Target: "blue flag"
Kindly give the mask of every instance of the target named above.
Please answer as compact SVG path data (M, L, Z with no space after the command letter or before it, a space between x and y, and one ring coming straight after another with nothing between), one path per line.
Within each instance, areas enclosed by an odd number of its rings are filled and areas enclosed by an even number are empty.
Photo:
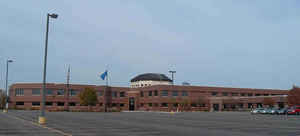
M104 80L105 80L106 77L108 73L106 69L106 71L100 75L101 79Z

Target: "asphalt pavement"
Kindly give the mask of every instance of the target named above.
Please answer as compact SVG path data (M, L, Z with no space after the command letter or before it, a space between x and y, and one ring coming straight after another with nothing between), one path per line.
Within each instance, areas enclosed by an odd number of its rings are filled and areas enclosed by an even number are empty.
M64 133L76 136L202 136L253 136L279 136L286 135L291 136L300 135L300 116L272 115L252 115L246 112L192 112L169 114L171 113L147 112L117 112L113 113L91 112L46 112L47 124L46 126L55 130L64 132ZM17 130L23 127L14 127L14 125L28 125L30 126L28 130L37 129L47 135L45 131L24 122L20 123L11 123L9 118L3 121L0 121L0 125L9 124L4 131L11 132L15 131L19 134L29 132L27 131ZM39 114L39 111L10 111L8 114L28 121L37 122L37 118ZM49 133L48 135L53 135Z

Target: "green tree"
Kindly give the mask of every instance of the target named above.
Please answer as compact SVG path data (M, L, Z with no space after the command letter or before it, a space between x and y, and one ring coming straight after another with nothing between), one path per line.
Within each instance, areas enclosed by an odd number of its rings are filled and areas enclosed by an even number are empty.
M78 96L79 96L80 100L80 105L87 106L89 106L89 110L90 110L90 106L93 106L97 104L98 102L97 95L96 91L92 88L85 88L84 91L80 92Z

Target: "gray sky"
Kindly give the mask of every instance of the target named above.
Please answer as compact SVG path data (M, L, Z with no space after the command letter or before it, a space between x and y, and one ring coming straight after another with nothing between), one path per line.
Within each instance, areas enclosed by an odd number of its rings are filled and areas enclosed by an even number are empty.
M22 82L42 82L43 61L46 18L47 13L56 13L60 16L55 20L51 19L49 37L47 81L61 83L66 81L67 64L71 64L71 83L95 84L102 85L106 83L98 77L108 67L110 79L110 84L116 86L128 86L130 79L139 74L148 72L163 73L170 77L169 70L176 70L175 83L180 85L183 81L187 81L194 85L258 88L268 88L289 89L294 84L300 84L300 44L300 8L300 2L296 0L215 0L153 0L149 1L133 0L108 0L104 1L94 0L52 0L47 2L39 0L1 0L0 5L1 20L0 31L0 88L4 88L5 82L5 61L9 58L16 61L10 64L9 83Z

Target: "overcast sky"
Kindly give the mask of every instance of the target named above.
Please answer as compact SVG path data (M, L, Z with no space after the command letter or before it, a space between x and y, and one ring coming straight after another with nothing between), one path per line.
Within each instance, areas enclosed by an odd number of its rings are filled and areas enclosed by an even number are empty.
M9 64L9 84L20 82L42 82L44 47L46 20L46 13L55 13L59 14L58 20L51 19L50 23L47 78L47 82L66 83L67 66L71 64L71 83L92 84L102 85L106 83L98 76L108 68L110 81L110 85L117 86L129 86L130 79L139 74L151 72L156 73L163 73L171 77L168 70L176 70L175 83L180 85L184 80L194 85L254 88L266 88L289 89L293 84L300 85L300 2L296 0L181 0L94 0L52 0L47 2L39 0L0 0L0 7L0 74L0 88L5 88L6 59L12 59L16 62Z

